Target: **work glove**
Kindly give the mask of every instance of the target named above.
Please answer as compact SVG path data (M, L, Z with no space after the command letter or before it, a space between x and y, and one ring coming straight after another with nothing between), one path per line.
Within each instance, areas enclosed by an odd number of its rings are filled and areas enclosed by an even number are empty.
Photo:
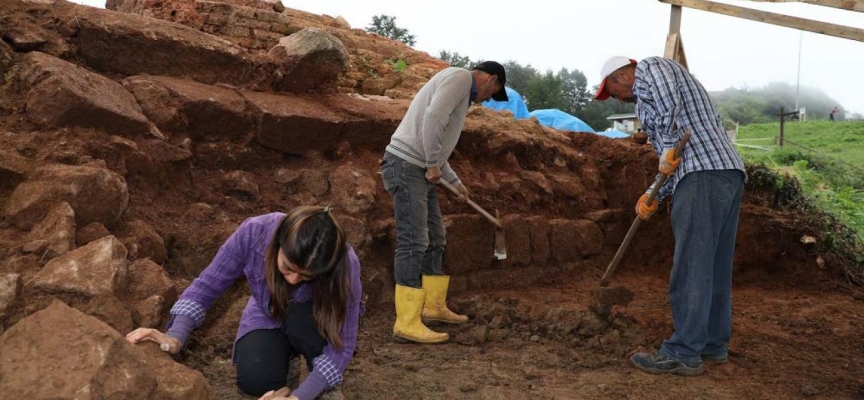
M658 207L658 203L656 197L650 206L647 202L650 194L646 193L641 196L637 202L635 209L638 216L641 220L646 221L650 218L653 213L657 211Z
M667 149L662 152L660 157L659 168L659 172L663 174L668 176L672 176L679 165L681 161L681 157L675 158L675 149Z

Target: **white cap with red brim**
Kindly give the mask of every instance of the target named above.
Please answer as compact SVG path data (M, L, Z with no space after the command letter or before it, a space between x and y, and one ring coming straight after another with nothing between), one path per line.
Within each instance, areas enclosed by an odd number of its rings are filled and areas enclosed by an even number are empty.
M606 79L615 71L625 66L638 63L634 60L626 57L618 56L613 56L606 61L601 70L601 82L595 97L596 100L605 100L609 98L609 93L605 92Z

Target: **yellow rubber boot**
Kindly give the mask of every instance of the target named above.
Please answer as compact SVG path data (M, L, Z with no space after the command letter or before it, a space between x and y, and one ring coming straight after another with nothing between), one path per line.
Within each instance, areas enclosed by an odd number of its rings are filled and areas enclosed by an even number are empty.
M395 293L396 321L393 328L393 333L394 337L420 343L443 343L449 340L449 335L446 333L441 333L433 331L423 324L420 317L426 295L424 290L396 284Z
M422 313L422 317L424 320L458 324L464 323L468 321L468 317L464 315L460 315L453 312L446 306L446 300L449 284L450 277L446 275L424 275L422 278L422 284L423 288L426 292L426 299Z

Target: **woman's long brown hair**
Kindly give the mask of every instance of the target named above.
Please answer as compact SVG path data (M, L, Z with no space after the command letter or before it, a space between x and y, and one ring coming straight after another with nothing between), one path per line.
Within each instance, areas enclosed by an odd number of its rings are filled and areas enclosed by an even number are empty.
M340 334L346 315L346 300L350 295L351 290L348 276L346 251L347 247L345 233L332 216L327 208L321 207L303 206L292 209L280 224L268 249L265 264L265 277L270 293L269 310L274 317L280 320L285 316L290 303L291 287L277 267L280 250L291 263L313 278L307 283L313 285L313 307L315 320L319 333L337 348L342 349Z

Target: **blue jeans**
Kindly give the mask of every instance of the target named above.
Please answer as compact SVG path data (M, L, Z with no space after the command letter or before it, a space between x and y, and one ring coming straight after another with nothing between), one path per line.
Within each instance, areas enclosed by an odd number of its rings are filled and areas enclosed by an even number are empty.
M675 189L671 219L675 243L675 251L669 287L669 297L675 328L674 334L663 342L660 350L662 354L670 358L687 363L700 363L702 355L717 356L726 355L731 334L731 290L732 268L740 207L745 175L739 170L695 171L684 176Z
M443 275L442 264L443 254L446 243L446 233L436 191L436 186L425 179L426 168L413 165L386 151L381 166L381 170L385 189L392 195L397 241L395 254L394 273L396 284L417 288L422 288L421 275Z

